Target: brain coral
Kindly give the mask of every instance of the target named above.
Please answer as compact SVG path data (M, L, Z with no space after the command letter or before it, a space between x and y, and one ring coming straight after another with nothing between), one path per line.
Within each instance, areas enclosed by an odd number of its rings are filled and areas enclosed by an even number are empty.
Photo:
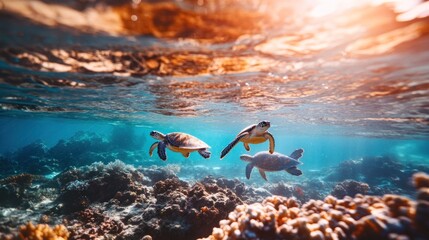
M220 228L213 228L212 235L205 239L324 239L427 239L429 223L429 210L428 193L429 176L422 173L414 175L414 183L419 190L417 203L405 197L394 195L386 195L380 197L357 194L354 198L347 196L341 199L329 196L322 200L311 200L300 207L294 199L276 196L266 198L263 202L249 205L245 204L237 206L234 211L229 213L228 218L220 221Z

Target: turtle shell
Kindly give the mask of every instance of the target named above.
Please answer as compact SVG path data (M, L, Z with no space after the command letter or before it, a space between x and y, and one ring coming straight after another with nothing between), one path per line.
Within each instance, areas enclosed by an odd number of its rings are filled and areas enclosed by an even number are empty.
M167 142L173 146L184 149L199 149L210 148L206 143L199 139L191 135L185 133L177 132L173 132L175 133L171 133L167 134L166 138Z
M278 153L274 153L272 154L267 151L263 151L256 154L253 158L253 163L254 163L256 167L261 168L267 171L277 171L282 170L286 168L294 167L302 163L285 155Z
M237 136L245 132L249 132L253 130L257 125L258 124L255 124L251 125L245 128L238 133Z

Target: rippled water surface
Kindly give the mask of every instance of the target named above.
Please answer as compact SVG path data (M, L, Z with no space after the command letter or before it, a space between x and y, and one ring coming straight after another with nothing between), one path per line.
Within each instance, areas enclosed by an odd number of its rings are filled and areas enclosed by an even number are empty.
M275 0L267 1L248 0L202 1L183 0L169 1L88 1L52 1L14 1L2 0L0 6L0 114L5 117L52 117L131 122L137 124L183 125L199 121L202 127L239 128L261 119L270 119L277 128L301 134L316 133L376 137L407 137L428 139L429 89L429 36L428 3L419 1L371 1L309 0L296 2Z

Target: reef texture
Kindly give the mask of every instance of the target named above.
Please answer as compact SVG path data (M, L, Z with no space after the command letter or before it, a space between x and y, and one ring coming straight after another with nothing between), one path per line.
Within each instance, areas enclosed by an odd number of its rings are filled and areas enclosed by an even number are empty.
M35 225L30 222L25 225L20 226L17 234L9 236L3 236L5 237L0 239L11 240L63 240L68 239L69 235L67 228L63 225L57 225L52 228L46 224L41 224Z
M131 128L126 126L118 126L113 128L109 136L104 138L97 134L89 132L80 131L68 139L60 139L53 147L49 148L41 141L36 141L14 151L0 156L0 162L3 166L0 170L0 175L12 175L18 172L40 175L49 174L53 172L60 172L72 166L77 167L88 165L97 162L108 163L120 159L127 163L134 163L145 157L142 152L142 146L143 138L137 136Z
M345 181L338 183L334 188L331 193L333 196L338 198L342 198L346 196L354 196L357 194L367 194L370 188L368 184L351 180L345 180Z
M429 226L429 193L429 175L419 173L414 175L414 185L418 190L417 201L413 201L406 197L389 194L380 197L358 194L353 198L348 196L341 199L329 196L322 200L311 200L300 207L294 199L275 196L266 198L262 203L239 205L229 214L227 219L220 221L220 227L213 229L212 235L206 238L211 240L216 239L427 239Z
M372 238L367 225L380 229L383 235L373 235L384 239L402 236L415 239L427 235L429 210L429 185L425 174L415 174L414 184L419 190L416 202L394 195L386 195L382 198L366 196L364 194L398 193L412 195L411 174L425 167L406 166L391 158L377 157L354 161L347 161L329 171L327 177L309 173L298 181L283 181L284 176L272 182L242 181L244 174L237 176L237 172L244 169L234 166L224 168L199 165L187 165L185 169L178 165L134 167L125 163L135 163L135 159L145 159L134 143L120 143L129 138L137 139L128 127L114 129L109 138L103 138L95 134L81 132L66 140L61 140L50 149L38 141L0 157L3 167L0 174L0 239L17 237L22 225L33 228L26 224L31 221L44 231L48 231L44 224L51 226L62 224L68 229L68 239L194 239L208 235L213 231L213 237L219 238L226 237L248 239L290 238L295 239L310 237L317 238ZM209 174L239 177L234 179L214 177ZM61 171L55 178L41 175ZM221 228L213 229L221 221ZM253 205L242 204L262 203ZM118 158L125 161L114 160ZM326 198L328 194L334 195Z
M59 174L54 179L45 179L38 176L23 174L9 177L0 181L0 191L6 194L0 199L4 205L0 209L5 218L0 220L0 238L17 234L17 227L29 221L40 223L56 224L63 223L69 231L68 239L149 239L194 239L208 235L219 221L227 216L236 206L244 203L243 199L252 202L271 194L246 186L241 181L221 178L207 177L200 181L191 184L179 179L175 174L178 170L176 166L165 167L135 168L118 160L107 164L100 162L78 168L71 168ZM12 217L14 212L22 216L18 218ZM17 207L12 211L9 207ZM36 210L28 212L28 209ZM38 183L36 188L34 182Z

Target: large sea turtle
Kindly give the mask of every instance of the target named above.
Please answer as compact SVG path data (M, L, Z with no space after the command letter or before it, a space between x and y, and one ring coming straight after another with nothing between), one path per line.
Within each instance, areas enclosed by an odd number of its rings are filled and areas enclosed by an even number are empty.
M157 152L160 158L165 161L167 158L165 150L167 146L167 148L173 151L182 153L184 157L188 158L191 152L198 151L200 155L205 158L209 158L211 153L206 149L211 148L206 143L199 139L191 135L185 133L177 132L170 133L165 135L157 131L151 131L150 135L159 141L152 144L149 151L151 157L155 148L158 148Z
M257 167L263 179L267 180L266 176L265 171L280 171L284 170L293 175L298 176L302 175L302 171L297 168L297 165L302 164L299 160L300 157L302 157L304 150L302 149L297 149L289 156L284 155L276 152L272 154L266 151L260 152L252 156L245 154L240 156L240 159L250 163L246 166L246 176L249 180L253 167Z
M265 142L267 140L269 140L269 152L272 153L274 152L275 144L274 138L273 138L272 134L267 131L270 126L270 121L262 121L257 124L251 125L242 130L230 144L224 148L221 154L221 160L239 141L243 142L244 147L248 152L250 149L249 144L257 144Z

